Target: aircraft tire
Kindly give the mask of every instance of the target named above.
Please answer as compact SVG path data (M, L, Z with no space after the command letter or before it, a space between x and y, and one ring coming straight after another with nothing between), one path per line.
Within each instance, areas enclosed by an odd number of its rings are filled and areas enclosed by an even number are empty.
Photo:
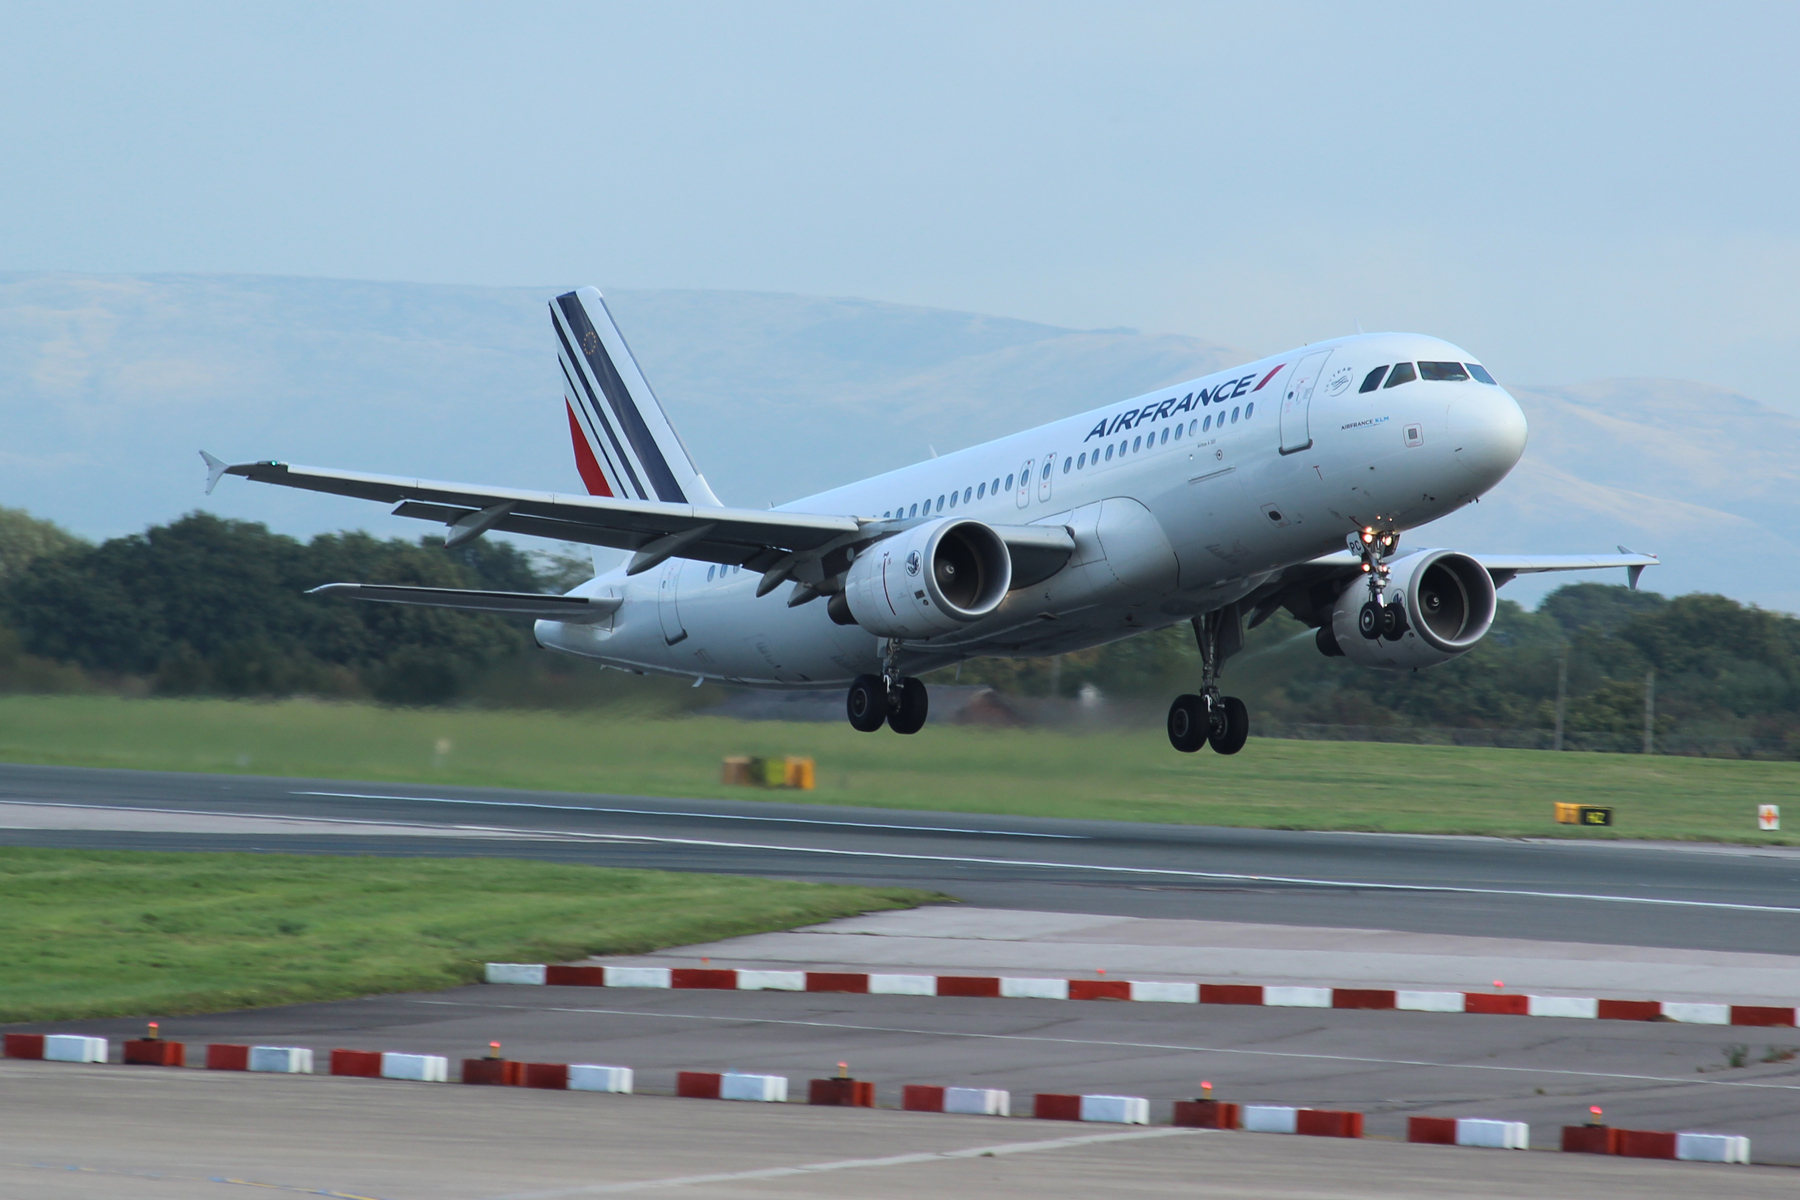
M1211 740L1212 747L1217 753L1229 755L1239 752L1246 744L1249 731L1249 719L1246 705L1240 698L1227 696L1223 700L1225 727L1223 731L1214 733Z
M854 679L847 694L846 707L849 721L853 728L862 732L874 732L880 729L889 717L886 693L880 677L872 674L864 674Z
M1382 607L1380 632L1383 639L1390 641L1399 641L1409 629L1403 602L1397 598Z
M888 715L888 724L897 734L909 735L918 732L926 723L929 704L927 687L915 677L902 679L897 688L897 703L892 703Z
M1199 695L1184 694L1175 698L1168 712L1167 731L1172 746L1182 753L1193 753L1205 746L1208 740L1208 724L1204 701Z
M1365 602L1358 611L1358 631L1366 640L1377 640L1381 635L1383 622L1381 606L1371 600Z

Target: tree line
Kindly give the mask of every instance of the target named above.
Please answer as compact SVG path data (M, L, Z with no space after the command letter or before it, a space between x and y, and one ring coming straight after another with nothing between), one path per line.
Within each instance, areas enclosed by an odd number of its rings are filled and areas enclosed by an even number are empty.
M473 703L553 707L648 697L664 706L708 703L708 693L620 675L537 649L524 620L305 595L321 582L349 581L533 592L566 590L591 572L586 557L529 553L503 540L482 539L448 552L437 537L383 540L363 533L325 534L304 543L254 524L196 513L134 535L91 544L19 510L0 509L0 688L31 691L107 690L168 695L271 696L312 695L405 704ZM1570 746L1630 750L1642 741L1647 676L1654 673L1655 733L1661 748L1800 756L1800 620L1715 595L1665 596L1592 582L1564 586L1531 611L1503 598L1493 630L1469 655L1416 674L1369 671L1316 652L1310 631L1282 613L1248 634L1245 650L1226 665L1225 690L1246 697L1263 729L1394 731L1428 729L1549 734L1560 706ZM978 659L932 682L984 683L1024 697L1077 696L1086 687L1149 707L1196 686L1199 669L1190 629L1179 625L1055 659Z

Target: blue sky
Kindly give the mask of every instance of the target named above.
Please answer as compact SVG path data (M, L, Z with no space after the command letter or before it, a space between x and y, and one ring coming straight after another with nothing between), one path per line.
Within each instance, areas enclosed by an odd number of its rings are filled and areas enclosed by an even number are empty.
M1787 366L1800 348L1800 73L1791 68L1800 15L1794 5L913 4L9 4L0 21L0 270L263 273L504 285L727 288L870 297L1088 327L1128 326L1198 335L1261 353L1363 327L1420 329L1456 340L1519 383L1640 374L1706 380L1800 410Z

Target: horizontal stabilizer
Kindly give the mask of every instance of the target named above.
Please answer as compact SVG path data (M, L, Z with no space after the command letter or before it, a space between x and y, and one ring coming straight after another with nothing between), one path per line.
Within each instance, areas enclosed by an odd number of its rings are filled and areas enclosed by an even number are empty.
M616 612L622 602L619 597L589 597L353 583L328 583L310 590L308 594L340 596L358 600L445 608L577 623L601 621Z

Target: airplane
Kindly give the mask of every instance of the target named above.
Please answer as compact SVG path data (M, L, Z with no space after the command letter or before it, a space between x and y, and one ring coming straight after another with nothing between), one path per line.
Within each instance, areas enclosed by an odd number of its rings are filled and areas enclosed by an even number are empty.
M1221 671L1251 630L1282 608L1313 630L1319 652L1383 671L1414 671L1447 662L1477 646L1496 616L1496 589L1522 573L1625 568L1633 588L1654 554L1496 555L1398 546L1401 534L1471 503L1506 477L1525 451L1528 425L1516 401L1473 356L1439 338L1403 333L1361 334L1315 343L764 510L726 507L711 490L654 394L597 288L581 287L549 303L574 462L588 495L433 482L261 461L229 464L203 451L209 495L224 475L390 504L394 515L443 523L449 549L496 530L630 552L629 560L560 596L338 582L311 589L313 594L532 617L537 644L625 670L759 688L846 688L846 717L856 730L916 734L927 722L930 696L918 675L975 657L1059 655L1182 622L1191 623L1202 660L1197 690L1172 700L1166 730L1176 751L1237 754L1250 734L1247 706L1220 690Z

